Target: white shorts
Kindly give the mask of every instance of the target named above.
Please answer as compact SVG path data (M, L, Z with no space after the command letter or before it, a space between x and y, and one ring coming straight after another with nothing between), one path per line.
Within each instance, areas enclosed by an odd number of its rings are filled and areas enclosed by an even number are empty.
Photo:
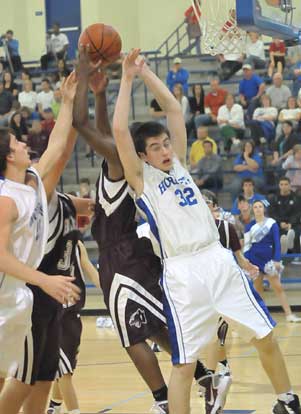
M248 341L255 337L259 339L268 335L275 325L262 299L254 290L235 261L231 252L222 247L220 243L215 243L200 251L190 255L171 258L166 259L163 276L164 308L167 319L172 348L172 358L173 364L191 363L197 360L203 347L216 338L218 322L220 315Z
M10 277L11 276L6 276L0 288L0 368L0 377L12 373L16 368L19 362L23 360L24 350L24 344L26 335L30 332L31 326L31 317L33 301L33 296L31 291L24 283Z

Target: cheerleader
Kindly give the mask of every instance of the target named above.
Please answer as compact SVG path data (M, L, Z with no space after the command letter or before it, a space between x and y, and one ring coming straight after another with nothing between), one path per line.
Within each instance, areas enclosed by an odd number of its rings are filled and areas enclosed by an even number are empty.
M281 284L280 278L283 267L280 261L281 255L279 228L275 220L265 216L265 208L262 201L254 201L253 206L254 220L245 226L244 243L244 255L248 260L259 268L260 272L259 276L254 281L254 286L259 294L263 295L263 278L266 278L275 292L284 310L287 322L301 322L301 319L292 313L286 294Z

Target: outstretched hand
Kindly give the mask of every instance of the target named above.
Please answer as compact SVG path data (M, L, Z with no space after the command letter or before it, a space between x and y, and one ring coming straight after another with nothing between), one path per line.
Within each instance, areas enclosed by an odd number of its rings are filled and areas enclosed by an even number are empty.
M68 102L73 102L75 96L77 84L77 81L76 76L74 71L72 71L70 75L66 78L64 78L60 87L61 92L63 101Z
M105 73L101 72L98 68L98 70L91 74L89 78L89 86L95 96L105 91L106 88L109 82L109 80Z
M136 76L140 75L142 72L145 65L145 60L142 56L138 55L140 54L140 49L136 48L130 51L129 54L124 57L123 64L123 75L127 77L132 79Z
M101 59L99 61L95 63L91 62L89 55L90 45L85 46L81 45L79 47L79 57L76 69L76 73L78 77L78 78L82 78L87 79L95 72L99 69L102 63Z

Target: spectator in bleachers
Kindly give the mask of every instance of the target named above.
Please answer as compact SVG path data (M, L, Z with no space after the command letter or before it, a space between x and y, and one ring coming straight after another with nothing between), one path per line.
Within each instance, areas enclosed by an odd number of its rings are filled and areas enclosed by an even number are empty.
M55 60L63 59L64 60L66 59L67 51L69 44L68 38L65 34L60 32L60 27L59 23L54 23L52 27L52 33L50 38L46 39L46 43L47 53L41 57L41 67L43 70L47 70L49 62Z
M28 129L26 124L26 120L22 117L22 115L20 111L16 111L12 116L10 122L10 127L14 132L15 137L20 141L27 142L28 134Z
M244 135L245 126L244 121L244 114L243 109L241 105L235 103L233 94L228 94L226 97L225 104L220 107L218 111L217 121L220 128L221 134L224 140L224 150L228 153L231 149L231 144L239 144Z
M187 133L188 139L195 139L196 134L195 123L195 118L199 115L204 114L204 98L205 98L203 86L200 84L194 84L192 87L192 96L189 97L189 104L191 117L189 122L187 125Z
M19 54L19 42L18 40L13 38L14 34L12 30L7 30L6 34L2 35L0 39L0 45L1 47L4 43L6 45L7 49L6 53L8 53L13 67L13 69L16 73L22 69L22 65L21 58ZM5 57L8 59L8 56Z
M298 144L293 147L293 154L289 156L283 164L282 167L285 170L287 170L286 174L285 174L290 180L292 190L300 194L301 186L301 144Z
M282 251L293 250L295 253L300 251L300 242L299 238L300 234L301 205L300 198L292 190L289 177L280 177L278 184L278 192L271 197L270 204L269 213L277 222L280 228Z
M214 140L208 136L208 128L204 126L200 126L197 130L197 140L192 144L190 152L190 168L192 169L196 167L199 161L203 158L205 154L203 145L205 141L209 141L212 142L213 149L213 153L217 154L217 146Z
M194 84L192 87L192 95L194 96L189 97L189 101L190 109L191 112L194 117L204 113L204 100L205 98L203 86L200 84Z
M28 139L28 145L30 149L30 158L33 160L37 160L39 159L46 149L48 145L48 138L49 138L42 128L41 121L39 120L33 120L32 124L32 128L29 130Z
M91 189L91 186L89 178L84 178L80 179L79 187L79 190L76 195L82 198L90 198L95 199L96 195L94 190Z
M32 123L32 113L28 107L26 107L22 106L20 109L21 114L23 119L25 120L27 127L31 127Z
M263 163L261 156L256 151L254 142L251 140L247 140L249 141L245 141L243 148L242 153L235 158L234 163L233 169L236 173L233 179L229 185L228 183L227 189L231 194L233 199L236 197L240 190L243 179L248 178L252 178L257 188L262 188L264 183L264 178L263 171L262 167Z
M16 97L18 94L18 87L16 83L15 83L11 74L9 71L5 71L4 74L3 85L4 83L4 90L11 92L14 97Z
M13 95L8 91L4 90L4 85L1 81L0 84L0 126L7 126L11 113L13 101Z
M292 92L293 96L297 97L300 89L301 87L301 58L300 56L300 60L297 61L293 69L293 79Z
M259 99L263 94L265 90L265 84L262 78L257 75L253 70L251 64L244 63L243 68L243 78L239 84L239 95L240 103L243 107L248 110L247 114L249 119L252 119L253 113L255 109L259 104Z
M277 73L282 74L285 67L285 62L286 48L283 40L277 38L273 38L273 40L270 45L269 50L270 58L270 62L268 70L268 76L271 78L275 69Z
M277 108L279 110L286 108L287 104L288 98L292 95L290 89L284 84L283 83L283 76L279 73L275 73L273 77L273 85L271 86L267 89L266 94L270 96L272 106Z
M266 62L264 44L262 40L261 41L260 36L258 33L254 32L249 32L246 44L246 58L244 62L244 64L249 64L251 65L253 69L264 69L266 66Z
M213 143L208 140L203 141L204 155L198 163L193 172L197 177L195 180L196 185L201 189L204 188L212 189L213 188L217 189L222 187L223 184L222 179L222 160L217 154L213 152Z
M261 107L255 109L252 121L247 122L251 130L251 136L254 141L256 146L259 146L260 144L271 143L275 136L275 125L277 120L278 114L277 108L271 106L271 98L266 94L261 97Z
M220 63L220 67L219 76L222 81L228 80L229 79L237 72L242 68L243 62L243 55L239 52L235 53L234 52L230 53L219 54L218 59ZM231 38L229 41L231 42Z
M0 61L0 82L3 82L4 74L4 67L2 61Z
M293 147L298 144L301 144L301 137L295 133L293 129L293 125L291 121L284 121L282 127L283 133L279 139L275 142L273 155L273 159L271 163L274 166L281 166L284 161L291 155L293 154Z
M278 119L278 123L276 131L276 138L279 138L282 132L282 126L283 122L287 121L291 121L293 124L293 128L296 130L301 119L301 108L297 106L297 101L295 97L291 96L288 100L286 109L282 109L279 114Z
M55 124L54 115L51 108L46 108L43 112L44 119L41 121L42 131L49 137L53 128Z
M23 91L19 93L18 97L18 101L19 101L21 106L29 108L32 112L36 110L37 102L37 93L32 90L32 81L30 80L27 80L23 81Z
M21 79L23 83L26 80L31 80L31 76L30 72L26 69L23 68L21 72Z
M47 78L43 78L41 83L41 87L42 91L38 93L37 97L37 101L39 113L43 116L43 112L46 108L50 108L52 105L54 98L53 92L51 89L50 82Z
M255 192L255 184L253 179L251 178L246 178L242 180L241 190L241 194L244 198L251 206L255 200L262 200L265 206L268 207L269 203L265 196L259 193ZM234 202L232 207L231 212L234 215L238 215L240 214L239 203L239 197L237 197Z
M176 57L173 61L173 65L170 71L168 72L166 80L167 85L170 91L173 92L175 84L180 84L182 85L184 94L187 95L188 93L188 86L189 72L181 66L182 64L182 59L178 57Z
M236 230L242 247L243 247L244 241L244 232L245 226L251 222L254 218L252 208L249 202L244 196L243 194L240 194L237 199L237 210L240 212L236 215L235 216L235 220L234 225Z
M175 97L181 105L182 109L182 113L186 124L188 123L191 117L189 102L187 96L185 96L182 84L178 83L176 83L173 88L173 91L172 91Z
M54 117L55 121L57 119L61 104L62 96L61 91L58 87L57 89L55 89L53 93L54 99L52 104L51 107Z
M70 71L67 66L65 61L62 59L58 59L57 62L57 67L58 71L53 74L53 83L55 84L55 88L59 88L64 77L68 77L71 72Z
M295 67L293 66L297 64L297 62L301 61L301 45L297 44L298 45L288 47L287 50L286 62L288 66Z
M201 15L200 4L200 0L194 0L194 7L191 5L185 12L185 22L187 23L186 28L189 40L189 46L185 49L184 53L189 53L194 47L196 50L196 52L199 56L201 53L201 45L200 47L202 33L200 28L199 19Z
M205 96L204 105L205 107L204 114L197 115L195 118L195 125L196 129L202 125L212 125L217 123L217 117L219 108L225 103L225 99L228 92L220 87L219 80L217 79L212 79L210 83L210 87L211 89L209 93Z
M158 122L166 126L166 115L155 98L153 98L150 103L150 105L149 112L154 121Z

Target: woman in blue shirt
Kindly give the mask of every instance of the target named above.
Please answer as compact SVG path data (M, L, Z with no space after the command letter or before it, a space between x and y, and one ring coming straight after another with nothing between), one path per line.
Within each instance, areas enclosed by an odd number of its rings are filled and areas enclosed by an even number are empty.
M240 190L243 179L248 178L252 178L257 188L261 188L264 183L264 178L262 166L263 162L261 157L256 151L254 142L251 140L246 140L243 146L242 153L237 155L234 161L233 169L236 174L231 183L227 189L230 192L234 199L237 195Z
M267 279L277 296L283 308L288 322L301 322L301 319L292 313L286 294L281 284L280 275L282 268L281 261L281 253L279 227L275 220L265 216L265 207L262 200L258 200L253 203L253 211L255 219L246 225L244 237L244 255L251 263L259 267L260 275L254 281L254 288L263 296L263 278Z

